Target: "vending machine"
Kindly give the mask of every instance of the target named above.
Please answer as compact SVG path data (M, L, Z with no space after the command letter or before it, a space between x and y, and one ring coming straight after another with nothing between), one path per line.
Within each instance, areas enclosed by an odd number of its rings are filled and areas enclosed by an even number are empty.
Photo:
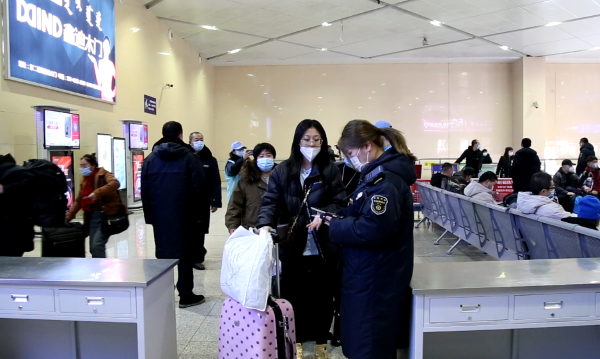
M75 188L74 175L75 165L73 155L73 149L80 149L80 119L78 114L71 113L77 109L49 105L32 106L35 112L36 132L37 158L41 159L45 159L54 163L63 171L67 179L68 191L66 194L68 199L68 206L71 207L75 198Z
M140 121L134 120L123 120L123 131L126 148L126 157L125 162L127 177L127 204L129 209L141 209L141 173L144 160L144 151L148 149L148 125L144 124Z

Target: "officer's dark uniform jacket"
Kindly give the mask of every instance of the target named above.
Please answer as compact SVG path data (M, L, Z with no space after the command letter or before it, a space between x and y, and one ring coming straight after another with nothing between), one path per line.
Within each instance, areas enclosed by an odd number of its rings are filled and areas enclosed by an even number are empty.
M396 357L396 347L402 323L407 315L409 304L405 295L412 277L413 265L413 198L409 187L417 180L414 162L392 148L376 160L363 168L361 175L361 183L352 198L352 202L349 207L340 213L344 218L334 218L330 225L330 237L332 242L342 245L343 253L341 312L341 338L344 354L351 359L390 359Z

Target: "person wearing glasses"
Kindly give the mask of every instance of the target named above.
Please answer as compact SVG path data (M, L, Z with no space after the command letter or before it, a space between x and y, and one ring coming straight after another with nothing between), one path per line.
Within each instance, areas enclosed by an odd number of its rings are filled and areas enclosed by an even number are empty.
M294 308L296 324L297 354L298 358L302 358L302 343L308 341L316 341L315 358L322 359L327 358L327 342L333 317L334 276L337 260L335 249L327 240L326 226L321 228L318 218L313 219L314 212L310 208L316 208L333 214L343 208L346 196L339 171L329 158L327 136L323 127L318 121L307 119L299 123L295 131L290 157L275 168L270 177L268 187L263 199L259 214L258 227L270 230L280 225L289 225L286 242L280 245L280 258L282 266L281 289L281 297L290 301Z
M566 211L558 202L556 195L555 186L551 175L544 172L538 172L533 175L530 182L531 192L519 192L517 199L517 209L526 214L536 214L540 216L551 218L558 220L572 216L572 214Z

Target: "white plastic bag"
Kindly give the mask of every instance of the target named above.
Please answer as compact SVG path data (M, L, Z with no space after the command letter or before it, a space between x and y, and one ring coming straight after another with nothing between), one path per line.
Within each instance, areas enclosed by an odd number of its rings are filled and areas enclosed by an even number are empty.
M240 226L229 238L224 247L220 281L223 292L247 308L262 311L266 311L267 301L271 287L271 272L273 264L273 242L270 234L262 229L258 235Z

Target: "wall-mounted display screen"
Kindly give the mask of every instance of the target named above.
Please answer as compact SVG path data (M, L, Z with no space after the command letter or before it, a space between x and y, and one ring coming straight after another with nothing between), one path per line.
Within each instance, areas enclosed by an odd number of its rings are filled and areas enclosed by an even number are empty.
M112 103L116 103L115 27L114 6L113 0L7 0L8 28L7 60L4 62L8 65L7 78L68 92Z
M120 183L119 191L127 188L126 160L126 148L125 139L121 138L113 138L113 150L114 176Z
M109 172L113 172L113 164L112 141L112 136L107 134L97 134L97 158L99 167L102 167Z
M80 126L79 115L56 111L44 110L44 144L45 148L56 147L64 147L76 149L80 149Z
M141 176L142 168L144 160L144 154L136 152L137 153L132 153L132 159L133 179L134 193L134 202L137 202L141 200Z
M131 123L130 122L129 126L130 149L148 150L148 125Z

